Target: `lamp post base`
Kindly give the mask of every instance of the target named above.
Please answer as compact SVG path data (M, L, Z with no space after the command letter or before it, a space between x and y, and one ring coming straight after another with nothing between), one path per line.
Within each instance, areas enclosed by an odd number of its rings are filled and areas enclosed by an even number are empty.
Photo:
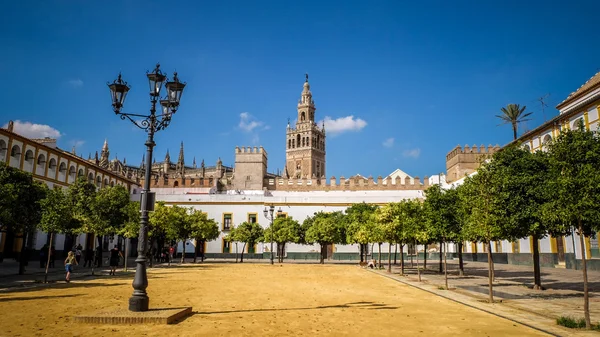
M149 297L147 296L133 296L129 298L129 310L135 312L139 312L148 311L149 309Z

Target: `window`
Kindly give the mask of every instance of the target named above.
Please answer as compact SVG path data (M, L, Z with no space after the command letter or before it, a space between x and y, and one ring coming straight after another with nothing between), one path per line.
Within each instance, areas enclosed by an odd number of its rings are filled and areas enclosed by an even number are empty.
M276 218L287 218L288 215L287 212L277 212L277 214Z
M230 213L224 213L223 216L223 230L226 231L230 230L231 229L232 221L232 214Z
M11 150L11 157L18 158L21 154L21 150L19 146L18 145L14 145Z
M31 150L27 150L25 156L25 161L29 163L33 163L34 154L33 153Z
M248 223L257 223L257 213L248 213Z
M513 253L520 253L520 243L519 241L515 241L513 242L512 243L512 247Z

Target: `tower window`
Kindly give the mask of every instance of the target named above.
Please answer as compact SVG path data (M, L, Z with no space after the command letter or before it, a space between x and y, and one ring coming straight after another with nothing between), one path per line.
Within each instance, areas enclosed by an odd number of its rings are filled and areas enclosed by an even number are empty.
M301 138L299 134L298 133L296 143L299 148L301 143Z
M291 147L291 140L288 140L288 149L292 148Z
M303 136L302 141L302 145L304 148L305 144L305 139Z
M306 117L306 116L305 112L301 112L301 119L299 120L304 121L305 121Z

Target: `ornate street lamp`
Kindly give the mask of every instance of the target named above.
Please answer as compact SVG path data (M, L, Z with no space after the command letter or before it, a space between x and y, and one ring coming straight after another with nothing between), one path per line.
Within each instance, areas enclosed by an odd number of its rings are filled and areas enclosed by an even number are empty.
M274 216L273 218L274 210L274 205L270 205L269 208L265 207L264 211L264 215L266 219L270 220L271 237L270 248L270 262L272 266L274 264L273 243L273 226ZM277 212L278 216L279 215L283 212L282 211L280 207Z
M149 310L149 298L146 291L148 284L146 268L146 256L149 213L153 208L154 199L150 191L151 168L153 148L156 144L153 139L155 132L165 129L169 124L173 114L177 111L185 84L180 82L175 72L172 81L167 81L165 85L167 92L167 98L160 100L160 91L167 77L160 69L160 65L158 63L152 72L146 72L149 83L151 106L149 115L126 113L121 112L127 94L130 88L127 82L123 81L120 73L114 82L107 84L111 92L113 111L123 120L128 119L136 126L147 132L148 137L145 143L147 152L146 157L144 185L141 197L141 209L140 228L138 242L138 256L136 260L136 271L133 283L133 294L129 301L129 310L138 312ZM161 106L158 115L156 112L158 102Z

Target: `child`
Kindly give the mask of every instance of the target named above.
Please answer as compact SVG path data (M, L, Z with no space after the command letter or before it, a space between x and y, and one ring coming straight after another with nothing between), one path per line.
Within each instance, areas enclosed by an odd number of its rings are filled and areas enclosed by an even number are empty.
M73 270L72 266L73 264L77 265L77 261L75 257L75 254L71 251L69 251L67 257L64 262L65 266L66 273L66 282L69 283L70 281L70 276Z

